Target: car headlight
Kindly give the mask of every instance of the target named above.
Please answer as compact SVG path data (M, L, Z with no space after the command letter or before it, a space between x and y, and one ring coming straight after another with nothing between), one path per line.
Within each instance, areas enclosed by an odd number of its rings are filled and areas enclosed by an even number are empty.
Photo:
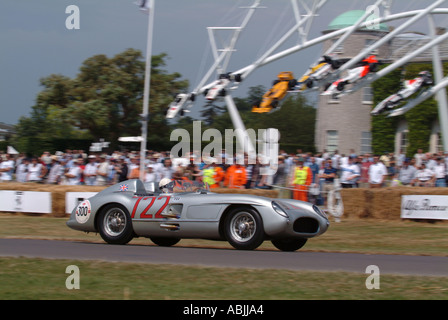
M288 215L287 214L284 210L277 202L273 201L272 204L272 206L275 212L276 212L280 215L288 219L289 219Z
M326 219L328 219L328 218L325 212L317 206L315 205L313 205L313 208L316 213L322 217Z

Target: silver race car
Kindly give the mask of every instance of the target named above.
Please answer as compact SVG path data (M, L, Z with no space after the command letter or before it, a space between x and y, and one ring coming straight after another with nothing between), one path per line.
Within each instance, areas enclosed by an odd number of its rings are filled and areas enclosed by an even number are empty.
M254 250L265 240L271 240L275 247L284 251L294 251L299 249L311 238L322 234L329 228L329 222L325 213L318 207L310 203L286 199L272 199L258 196L239 194L221 194L210 192L204 184L195 182L179 180L168 181L150 188L137 179L132 179L109 187L87 200L81 202L72 212L67 224L72 229L88 232L99 232L104 241L111 244L126 244L135 237L147 237L160 246L172 246L184 238L195 238L219 240L227 240L234 248L242 250Z

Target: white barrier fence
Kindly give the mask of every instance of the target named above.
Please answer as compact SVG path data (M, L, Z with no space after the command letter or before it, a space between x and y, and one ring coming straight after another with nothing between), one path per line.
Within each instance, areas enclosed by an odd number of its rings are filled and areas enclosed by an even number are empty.
M444 195L402 195L401 218L414 219L427 219L448 220L448 196Z
M51 192L20 191L0 190L0 211L9 212L17 212L38 213L42 213L47 214L52 213L52 201Z

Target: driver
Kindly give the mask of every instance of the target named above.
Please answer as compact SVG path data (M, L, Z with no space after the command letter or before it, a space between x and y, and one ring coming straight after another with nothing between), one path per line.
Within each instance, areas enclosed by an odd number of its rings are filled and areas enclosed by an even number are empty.
M162 191L164 193L169 193L173 192L173 184L171 180L172 179L167 178L163 178L159 183L159 187Z

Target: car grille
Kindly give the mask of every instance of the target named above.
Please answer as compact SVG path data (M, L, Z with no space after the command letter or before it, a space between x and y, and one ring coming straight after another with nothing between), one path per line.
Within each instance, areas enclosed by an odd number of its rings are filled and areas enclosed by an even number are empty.
M319 225L318 221L312 218L304 217L296 219L293 225L293 229L295 232L302 233L317 233L319 229Z

